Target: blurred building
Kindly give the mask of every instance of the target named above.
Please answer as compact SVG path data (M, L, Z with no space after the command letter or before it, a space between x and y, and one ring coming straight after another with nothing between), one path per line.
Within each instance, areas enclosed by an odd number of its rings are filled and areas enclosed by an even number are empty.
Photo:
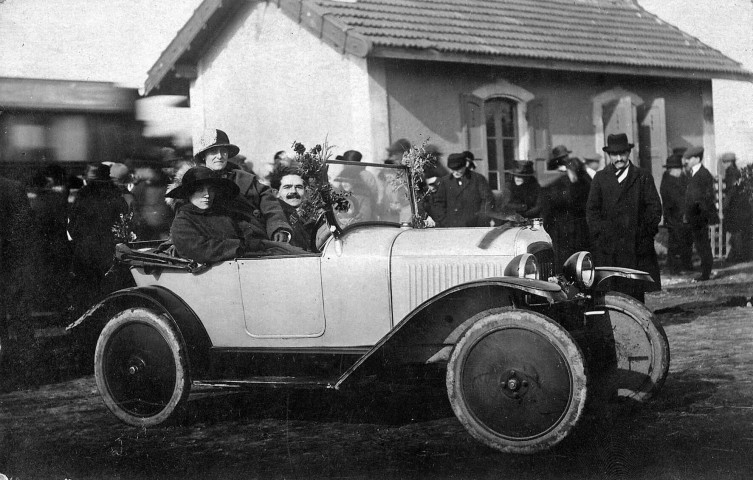
M67 165L70 173L79 172L87 161L120 161L134 154L142 145L142 125L135 118L135 102L138 97L138 90L118 87L111 83L17 78L0 78L0 104L2 108L0 121L0 175L27 181L39 165L52 162L60 162Z
M111 0L95 4L87 0L52 2L48 0L0 0L0 141L0 175L23 177L33 174L35 163L59 160L79 174L79 165L87 161L119 161L132 156L141 158L158 156L159 147L173 146L173 136L179 136L182 147L186 138L175 112L187 110L173 107L181 101L176 99L152 109L155 102L140 108L138 89L143 83L153 59L167 44L198 4L199 0Z

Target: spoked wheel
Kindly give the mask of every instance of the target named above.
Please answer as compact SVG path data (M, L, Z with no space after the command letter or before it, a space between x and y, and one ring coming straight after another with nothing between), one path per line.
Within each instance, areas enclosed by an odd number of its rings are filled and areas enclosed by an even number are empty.
M181 336L166 318L148 309L135 308L122 311L110 320L100 334L95 353L95 379L101 395L107 407L123 422L136 426L152 426L164 422L186 401L190 387L185 350Z
M617 395L617 397L641 402L646 401L656 395L663 385L669 370L670 356L669 343L663 328L652 313L640 302L625 294L609 292L595 305L596 311L603 309L605 313L589 320L589 328L596 336L595 350L600 353L594 362L594 370L596 374L597 387L601 394Z
M508 453L532 453L548 449L563 439L578 422L586 400L586 374L583 354L568 332L555 322L545 316L534 312L503 308L487 310L475 316L472 325L459 339L448 362L446 384L451 405L459 420L473 437L492 448Z

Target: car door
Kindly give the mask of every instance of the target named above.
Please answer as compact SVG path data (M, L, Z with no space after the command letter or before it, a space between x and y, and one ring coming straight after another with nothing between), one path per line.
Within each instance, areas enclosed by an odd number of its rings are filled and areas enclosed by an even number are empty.
M320 275L321 256L313 254L302 256L264 257L238 260L240 286L246 329L250 336L261 339L307 337L319 337L325 332L325 322Z

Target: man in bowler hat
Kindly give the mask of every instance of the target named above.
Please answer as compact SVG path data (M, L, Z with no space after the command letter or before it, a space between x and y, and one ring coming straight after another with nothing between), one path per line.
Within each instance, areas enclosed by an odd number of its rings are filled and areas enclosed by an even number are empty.
M664 166L666 170L663 175L660 186L660 192L662 201L664 217L664 223L668 231L668 247L667 252L669 272L676 273L685 270L692 270L692 241L689 243L690 236L683 222L685 192L687 187L687 180L683 172L682 153L676 152L669 156Z
M451 173L443 177L433 198L432 212L435 216L434 219L439 227L464 227L489 226L491 221L489 215L494 209L494 199L492 191L486 179L481 175L468 169L469 161L463 153L455 153L448 156L447 165Z
M720 223L714 197L714 180L712 175L702 164L704 149L696 146L688 148L682 158L683 163L687 177L687 186L685 194L683 223L689 227L693 244L701 260L701 274L696 281L705 281L710 279L713 261L713 255L711 250L708 226Z
M652 177L649 173L630 163L629 156L634 145L628 142L627 134L621 133L609 135L603 151L607 153L609 164L595 175L592 182L586 208L586 216L590 234L594 260L597 266L614 266L636 269L648 272L654 281L653 285L646 290L657 290L661 288L658 262L654 245L654 240L662 214L661 202ZM627 287L622 290L643 302L643 287L639 290Z

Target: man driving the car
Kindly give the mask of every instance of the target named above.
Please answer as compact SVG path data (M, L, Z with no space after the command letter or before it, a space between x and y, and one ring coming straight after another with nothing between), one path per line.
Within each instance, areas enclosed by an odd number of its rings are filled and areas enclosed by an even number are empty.
M292 229L291 245L307 250L311 250L315 227L316 219L306 218L302 208L306 198L306 184L296 168L292 166L277 165L269 175L271 188L277 192L277 197L288 222Z

